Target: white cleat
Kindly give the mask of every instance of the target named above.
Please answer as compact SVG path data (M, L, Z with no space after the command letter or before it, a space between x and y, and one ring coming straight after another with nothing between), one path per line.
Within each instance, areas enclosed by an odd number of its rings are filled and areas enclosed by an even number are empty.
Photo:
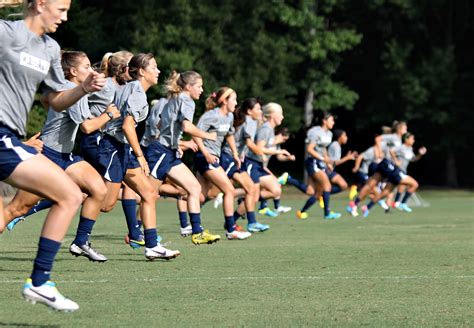
M181 228L180 229L180 233L182 237L186 237L192 234L192 226L190 225L185 226L187 227Z
M239 231L235 230L231 232L226 232L226 235L227 239L232 240L243 240L249 238L252 234L249 232L243 231Z
M222 192L218 193L218 194L214 200L214 201L213 205L215 209L216 209L223 204L223 198L224 194Z
M285 213L290 212L292 208L287 206L281 206L281 205L275 210L279 213Z
M98 262L106 262L108 259L103 255L91 247L91 244L88 242L84 245L79 246L73 243L70 246L69 250L71 254L77 257L79 256L83 256L87 258L91 261Z
M169 260L175 258L181 254L179 251L175 250L170 250L160 245L158 245L152 248L145 248L145 257L149 260L162 259Z
M79 309L79 305L73 301L64 297L57 289L54 282L48 281L42 285L37 287L33 286L31 279L28 279L23 287L22 294L26 301L33 304L40 303L44 304L53 309L57 311L67 312L71 312L75 311Z

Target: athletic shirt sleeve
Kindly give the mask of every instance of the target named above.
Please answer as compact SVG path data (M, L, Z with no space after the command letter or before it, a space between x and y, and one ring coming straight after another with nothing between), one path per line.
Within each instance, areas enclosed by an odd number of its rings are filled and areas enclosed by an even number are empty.
M61 65L61 61L60 48L57 42L47 36L44 36L50 39L49 46L47 51L52 54L52 58L50 67L47 75L43 81L43 89L45 93L52 92L50 91L56 92L68 90L67 81L65 78L63 70Z
M197 125L196 126L200 129L206 132L207 132L210 130L211 126L215 126L217 122L217 117L212 117L213 111L209 110L202 115L198 121Z
M341 159L341 147L337 141L335 141L331 143L328 149L328 154L331 160L333 161L337 161Z
M241 126L243 126L243 138L245 139L250 138L253 140L256 134L257 128L257 122L249 118L249 120L246 119L245 123Z
M255 142L258 142L264 140L266 144L265 146L268 147L273 145L268 145L269 142L273 135L273 132L270 127L263 125L257 130L257 131L255 139Z
M132 116L136 123L140 122L144 120L148 114L148 105L146 95L139 85L137 83L126 101L124 110L126 115Z
M81 124L88 119L93 117L92 116L91 111L90 111L88 102L87 97L83 97L77 102L67 110L68 114L72 121L79 125Z
M308 130L306 140L305 139L306 144L317 144L317 141L318 137L316 132L316 128L314 127Z
M193 100L191 98L187 97L181 97L181 94L180 97L182 101L179 112L178 121L182 123L185 120L189 120L187 121L193 122L193 118L195 110L195 104Z

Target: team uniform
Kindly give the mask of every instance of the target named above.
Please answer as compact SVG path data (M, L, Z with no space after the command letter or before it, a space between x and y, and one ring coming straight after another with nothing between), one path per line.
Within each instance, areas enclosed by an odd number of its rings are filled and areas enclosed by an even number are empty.
M115 94L119 86L115 83L113 79L109 77L106 79L106 83L100 91L92 93L88 97L89 109L92 117L98 117L104 113L109 105L114 102ZM97 158L98 146L102 137L101 129L87 134L83 134L80 143L81 154L86 161L90 163L93 167L97 168L98 166Z
M83 160L81 157L72 153L76 137L80 124L92 117L89 107L87 97L82 97L79 101L65 111L57 112L50 108L48 114L41 136L43 143L43 155L44 155L64 170L73 165ZM77 256L84 256L88 258L92 261L103 262L107 261L106 257L90 247L89 238L95 221L81 215L77 234L73 242L70 247L70 254ZM77 85L68 81L67 86L73 88ZM96 177L100 180L100 176Z
M258 155L248 149L247 155L245 159L245 167L247 168L247 172L250 176L254 183L258 184L261 177L269 175L269 174L265 169L264 164L266 161L265 155ZM264 148L275 149L275 136L273 127L271 126L269 122L265 122L259 127L255 136L255 143L262 141L264 141Z
M116 90L115 103L121 114L121 118L112 121L108 123L103 130L104 134L103 138L100 140L97 157L99 173L108 181L115 183L121 183L128 169L134 169L140 167L139 163L128 142L122 129L123 121L126 116L132 116L136 123L143 121L147 117L149 109L145 92L139 81L133 81Z
M203 141L204 146L210 154L220 158L221 156L221 149L226 136L234 134L233 121L233 114L229 112L226 116L221 115L219 107L208 111L207 111L201 116L197 124L197 127L206 132L216 132L217 136L216 141L205 139ZM209 164L206 160L202 152L197 152L194 157L194 162L195 168L200 174L204 174L206 171L214 169L220 166L219 162Z
M38 36L28 29L24 21L0 21L0 75L0 181L8 178L19 164L35 156L36 152L33 148L22 144L21 140L26 134L26 123L29 112L33 104L35 93L42 82L47 90L56 92L66 90L66 82L60 62L60 47L54 40L47 35ZM23 297L32 302L41 302L58 310L67 311L75 311L80 307L74 302L64 297L54 288L54 284L48 281L55 257L60 247L61 243L41 236L39 243L37 256L34 261L33 273L23 288ZM45 294L51 297L40 297Z

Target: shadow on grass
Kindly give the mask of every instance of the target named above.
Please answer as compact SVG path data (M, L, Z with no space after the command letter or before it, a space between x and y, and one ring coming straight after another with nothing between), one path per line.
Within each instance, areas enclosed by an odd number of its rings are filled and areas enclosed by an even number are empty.
M41 325L35 324L17 323L10 323L0 322L0 327L29 327L48 328L58 328L61 326L59 325Z

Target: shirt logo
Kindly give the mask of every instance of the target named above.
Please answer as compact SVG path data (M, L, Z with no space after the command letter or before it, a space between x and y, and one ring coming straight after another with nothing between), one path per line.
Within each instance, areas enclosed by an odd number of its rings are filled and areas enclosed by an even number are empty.
M20 65L30 68L41 73L46 74L48 73L50 66L50 62L44 60L34 56L28 54L24 52L20 52Z

